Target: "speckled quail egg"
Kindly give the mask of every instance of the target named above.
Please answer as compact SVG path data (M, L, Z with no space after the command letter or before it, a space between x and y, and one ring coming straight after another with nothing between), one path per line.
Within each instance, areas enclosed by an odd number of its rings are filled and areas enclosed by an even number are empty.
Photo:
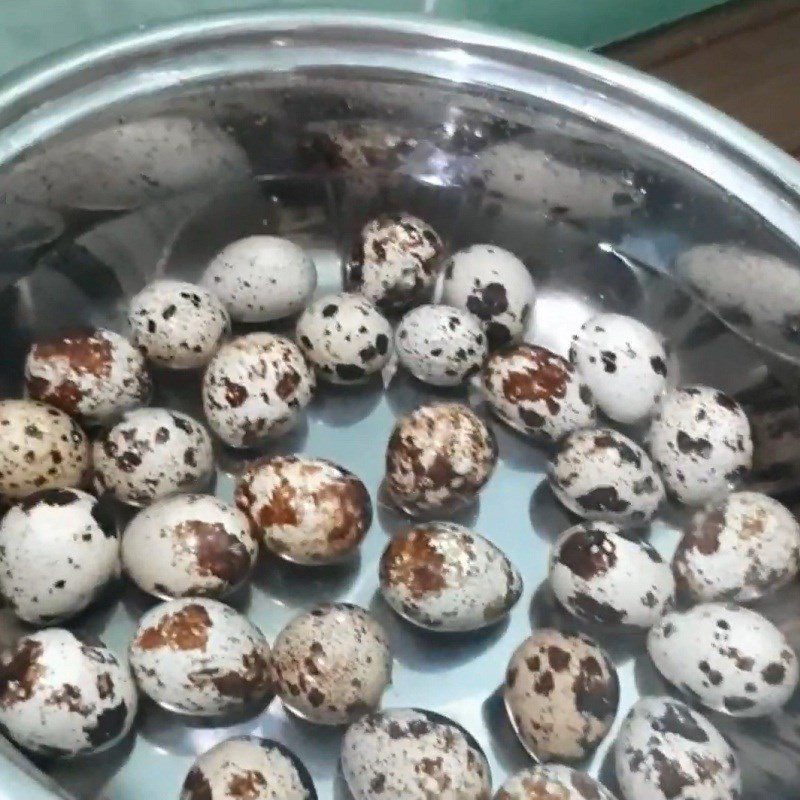
M473 738L455 723L443 716L416 709L391 709L362 717L348 728L343 738L340 763L344 780L353 800L428 800L433 797L443 800L488 800L491 786L490 768L484 754Z
M130 663L139 688L160 706L177 713L201 717L213 717L239 711L253 704L265 702L271 695L269 672L270 648L261 631L246 618L230 607L216 600L201 598L185 598L167 601L152 608L141 617L135 637L130 646Z
M430 294L441 266L444 245L436 231L427 223L407 213L380 216L368 222L357 235L349 259L344 268L344 284L346 289L360 293L383 310L400 311L424 301Z
M108 511L93 496L76 489L47 489L32 494L11 508L0 522L0 595L4 596L20 619L35 625L48 625L70 617L84 609L119 572L119 541L115 522Z
M38 401L26 400L0 400L0 496L8 501L22 498L39 489L68 487L82 484L88 471L90 453L87 437L75 421L62 411Z
M194 491L209 483L214 469L211 439L204 426L186 414L161 408L146 408L128 412L111 428L105 432L93 443L94 481L98 491L108 491L121 501L133 505L144 505L162 497L181 491Z
M317 800L317 794L312 780L306 768L290 750L278 742L251 736L244 736L226 739L203 753L195 760L184 781L179 800Z
M670 567L648 542L626 538L617 526L609 523L595 522L576 525L563 532L555 543L550 561L549 578L553 593L561 605L576 617L594 624L650 628L674 600L675 584Z
M85 645L68 630L53 628L28 635L18 641L14 650L0 665L0 727L14 741L26 750L45 756L74 756L106 749L120 740L131 728L137 709L136 689L128 668L106 647Z
M624 800L739 800L741 796L741 777L736 754L726 740L705 717L683 703L668 697L647 697L639 700L632 708L623 723L617 738L614 750L617 780Z
M606 654L594 641L582 635L562 633L553 629L539 629L527 638L512 655L507 670L504 691L505 706L512 725L525 749L537 760L579 760L591 754L608 732L616 715L619 699L619 685L615 667Z
M441 298L442 302L469 311L480 319L487 336L489 347L494 348L518 342L527 328L535 302L536 291L533 279L528 269L521 260L507 250L492 244L475 244L456 253L447 260L444 266Z
M789 510L775 500L763 494L752 492L735 492L719 503L696 513L686 530L676 550L673 561L674 576L683 595L697 601L724 600L747 602L757 599L790 583L800 571L800 526Z
M386 637L382 629L368 613L359 607L343 603L319 605L290 620L275 639L271 662L272 681L276 692L287 709L305 720L324 725L338 725L351 722L362 715L379 707L383 692L391 682L392 660Z
M422 305L407 312L399 324L395 337L395 345L400 363L417 379L436 386L456 386L466 378L478 372L487 354L486 338L477 317L453 306L431 305Z
M386 602L401 616L419 627L443 631L471 631L490 625L505 617L521 596L523 586L521 576L503 552L488 540L458 524L443 522L430 522L410 529L394 537L383 553L379 568L381 590Z
M664 677L693 700L713 710L739 717L755 717L769 714L779 709L790 698L798 683L798 659L783 633L765 617L751 610L730 604L706 603L683 612L668 612L649 632L647 645L648 651L655 665Z
M494 800L617 800L610 791L587 774L563 765L550 765L539 765L517 772L506 780L494 795Z
M268 549L288 561L310 565L326 564L338 561L354 554L370 526L372 518L372 508L368 490L357 477L342 467L327 460L284 456L258 461L246 469L238 479L235 494L236 502Z
M218 297L209 290L187 282L174 280L159 280L147 285L131 299L128 310L128 318L134 341L146 358L159 366L176 369L193 369L207 364L229 333L231 324L229 313Z
M258 235L244 238L227 245L209 264L201 278L201 285L216 295L227 308L233 320L243 322L266 322L286 318L301 311L313 294L317 284L317 273L313 261L301 248L289 240L274 236Z
M606 415L617 422L629 424L649 416L659 398L666 388L668 377L668 354L662 338L648 327L634 318L620 314L604 313L595 316L585 322L573 338L570 350L570 360L590 389L597 404Z
M140 511L127 526L123 535L121 553L124 570L138 587L149 594L164 598L201 596L221 598L243 583L251 573L258 555L258 544L251 532L249 521L238 509L212 496L196 494L184 494L163 499Z
M56 339L34 343L26 359L25 366L26 391L30 398L48 403L86 422L104 423L125 411L147 403L152 391L152 383L143 357L127 339L112 331L99 328L62 335Z
M296 329L296 340L304 355L315 367L320 378L333 384L351 384L363 382L370 376L383 370L391 359L393 334L391 325L372 303L362 296L348 293L325 295L310 305L300 316Z
M590 391L567 361L546 348L528 344L520 344L491 354L484 365L481 376L483 392L494 415L514 429L538 439L546 441L556 441L575 430L592 426L596 419L596 408Z
M741 481L751 466L753 448L749 423L743 409L726 394L706 386L686 386L675 389L663 396L656 408L647 437L647 446L670 494L686 505L700 505L722 498Z
M390 497L399 508L411 515L433 512L450 512L474 500L493 472L497 461L497 446L494 436L484 422L464 405L453 403L421 405L396 422L388 443L386 457L386 488Z
M202 398L205 415L211 428L228 446L240 448L254 447L268 437L281 435L291 429L297 422L301 411L310 401L316 383L314 373L295 344L286 338L263 332L241 336L222 346L207 368L203 379Z
M549 467L548 478L555 495L568 510L588 520L614 522L620 524L640 524L651 518L664 497L663 485L648 455L634 442L622 434L608 427L594 430L583 430L572 433L562 441Z

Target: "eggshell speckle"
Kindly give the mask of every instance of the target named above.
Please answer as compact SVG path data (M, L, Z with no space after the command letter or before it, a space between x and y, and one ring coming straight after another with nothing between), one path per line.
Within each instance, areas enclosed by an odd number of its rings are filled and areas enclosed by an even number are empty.
M507 779L494 796L494 800L617 800L612 793L587 774L563 765L540 765L520 771Z

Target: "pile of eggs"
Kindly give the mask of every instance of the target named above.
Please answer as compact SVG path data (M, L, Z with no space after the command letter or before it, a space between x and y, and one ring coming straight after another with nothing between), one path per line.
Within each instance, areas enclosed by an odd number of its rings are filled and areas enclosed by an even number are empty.
M312 299L318 282L314 263L299 246L276 236L252 236L226 246L210 263L198 284L158 279L130 300L128 336L105 329L74 331L33 345L25 363L26 399L0 400L0 495L9 508L0 521L0 592L15 615L36 630L21 637L0 666L0 727L17 745L33 754L69 757L111 748L132 730L141 694L172 713L213 720L260 714L273 699L313 726L347 726L341 749L341 775L354 800L488 799L493 791L488 761L470 732L433 711L380 707L392 678L393 658L386 633L367 610L345 603L319 604L290 620L273 642L225 600L251 578L261 550L313 570L354 558L373 521L373 500L361 479L339 463L291 454L259 459L256 449L294 428L321 382L347 387L392 377L397 365L425 385L464 389L464 401L426 403L399 418L387 436L382 501L415 520L388 542L374 579L388 607L410 625L443 635L491 628L506 616L522 596L525 574L489 539L447 518L473 503L494 472L499 452L491 419L549 454L549 488L575 522L553 542L548 588L575 628L537 628L512 654L501 680L508 722L535 765L507 779L494 800L614 800L613 792L573 766L591 755L612 729L621 699L616 667L600 643L584 632L640 632L655 668L687 702L666 696L639 699L621 725L615 747L616 778L624 800L737 800L742 789L737 753L698 708L739 718L773 714L791 698L799 681L798 657L777 626L746 605L796 580L800 567L800 525L775 498L740 489L754 458L750 424L738 402L710 386L676 385L674 360L661 336L634 318L606 312L592 317L575 332L567 359L525 339L537 294L529 271L517 256L493 244L477 244L448 256L443 239L428 223L409 214L386 214L369 221L357 236L344 266L343 291ZM201 754L185 778L181 800L313 800L314 782L300 760L278 741L236 736ZM94 604L120 575L159 601L142 615L125 657L58 627ZM200 370L204 422L173 409L151 407L152 370ZM668 498L695 511L669 563L646 540L646 527ZM243 450L232 504L212 496L216 450ZM294 338L251 328L295 316ZM118 525L122 508L131 509L122 533ZM239 322L251 332L233 336Z

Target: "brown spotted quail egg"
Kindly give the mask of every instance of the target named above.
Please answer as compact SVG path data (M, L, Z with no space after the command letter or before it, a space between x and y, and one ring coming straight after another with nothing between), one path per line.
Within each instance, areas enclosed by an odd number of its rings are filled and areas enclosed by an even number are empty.
M73 756L100 751L118 742L131 729L137 708L136 689L128 668L106 647L85 645L68 630L53 628L28 635L19 640L10 656L0 664L0 726L12 740L26 750L45 756Z
M494 796L494 800L617 800L610 791L587 774L563 765L539 765L517 772L506 780Z
M124 570L137 586L148 594L163 598L202 596L220 598L234 590L249 577L258 556L258 544L251 532L249 521L238 509L209 495L185 494L163 499L140 511L127 526L123 535L121 553Z
M85 479L89 466L89 444L85 434L75 421L62 411L40 402L29 400L0 400L0 496L8 501L23 498L37 490L52 488L64 488L81 484Z
M513 727L526 750L537 760L580 760L591 754L608 732L616 715L619 699L619 685L615 667L606 654L594 641L581 635L567 634L551 629L541 629L536 631L517 648L508 665L504 690L505 706Z
M380 561L380 586L384 599L401 616L419 627L443 631L471 631L490 625L503 618L520 598L523 587L521 576L503 552L488 540L458 524L443 522L432 522L409 529L391 540Z
M269 661L270 651L267 641L259 629L237 611L213 599L185 598L164 602L152 608L141 617L135 637L130 646L130 663L139 688L160 706L176 713L202 717L213 717L241 711L251 705L262 704L270 697Z
M272 652L271 667L273 686L286 708L299 717L318 724L329 725L346 724L379 707L383 693L391 681L392 659L384 632L369 614L359 607L342 603L320 605L292 619L277 636Z
M357 477L342 467L326 460L285 456L280 456L258 462L247 468L237 481L236 502L268 549L286 560L309 565L333 563L354 554L370 526L372 518L372 507L367 489Z

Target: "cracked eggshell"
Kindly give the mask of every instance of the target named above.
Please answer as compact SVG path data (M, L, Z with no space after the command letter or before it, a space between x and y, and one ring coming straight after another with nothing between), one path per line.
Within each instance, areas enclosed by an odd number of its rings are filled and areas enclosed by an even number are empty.
M202 399L204 411L210 426L225 444L237 448L249 448L257 445L267 438L285 433L297 423L300 413L310 402L316 383L315 376L298 347L288 339L261 331L239 337L222 346L207 368L202 384Z
M548 479L555 495L568 510L587 520L613 522L619 524L642 524L652 517L664 497L663 485L648 455L634 441L608 427L594 430L583 430L572 433L562 441L549 467Z
M121 740L132 726L137 708L137 692L128 668L106 647L86 645L67 630L54 628L31 634L19 640L7 659L0 664L0 726L12 740L26 750L44 756L75 756L104 750Z
M379 707L383 693L391 682L392 659L384 631L366 611L349 603L323 604L292 619L276 637L272 653L271 672L275 691L289 711L310 722L325 725L346 724Z
M253 704L263 704L272 694L269 673L270 648L262 632L246 618L230 607L215 600L196 598L183 598L158 604L142 616L130 648L130 661L132 670L140 689L160 706L175 713L201 717L213 717L239 711Z
M494 800L616 800L615 796L605 787L587 774L563 765L538 765L515 773L505 781L494 796Z
M400 616L418 626L437 631L472 631L491 625L504 618L519 599L523 590L522 577L503 552L488 540L458 524L443 522L433 522L412 528L393 538L383 553L379 566L380 586L384 599Z
M741 800L741 777L737 756L727 741L705 717L683 703L668 697L647 697L639 700L632 708L621 726L614 749L617 780L624 800Z
M670 567L648 542L626 538L619 527L609 523L595 522L576 525L563 532L555 543L551 557L549 571L550 584L559 603L574 616L593 624L633 627L643 629L651 627L674 601L675 584Z
M580 760L592 753L609 731L617 711L619 700L619 683L615 667L605 652L592 640L582 635L562 633L553 629L541 629L536 631L519 646L510 659L504 689L505 706L513 727L525 749L537 760Z
M683 612L674 611L666 614L649 632L647 644L648 651L655 665L664 678L694 701L716 711L738 717L756 717L770 714L781 708L792 695L798 683L798 659L783 633L765 617L751 610L730 604L706 603Z
M753 448L749 422L742 408L729 396L710 387L697 385L677 388L662 397L656 408L647 436L647 446L670 494L685 505L702 505L722 498L741 481L751 467Z
M163 499L140 511L127 526L123 535L121 551L123 568L132 581L146 593L163 598L199 596L221 598L246 581L255 565L258 555L258 544L251 532L249 521L238 509L210 495L186 494Z

